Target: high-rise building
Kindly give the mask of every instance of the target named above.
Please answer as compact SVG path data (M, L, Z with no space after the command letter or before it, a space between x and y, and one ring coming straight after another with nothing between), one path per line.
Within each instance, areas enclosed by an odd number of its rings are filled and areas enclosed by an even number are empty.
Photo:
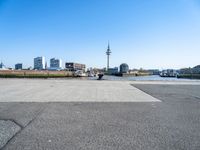
M34 69L41 70L45 69L45 57L38 57L34 58Z
M61 69L62 67L62 60L61 59L57 59L53 58L51 59L50 60L50 68L53 69Z
M15 65L15 69L18 70L22 69L22 63L18 63Z

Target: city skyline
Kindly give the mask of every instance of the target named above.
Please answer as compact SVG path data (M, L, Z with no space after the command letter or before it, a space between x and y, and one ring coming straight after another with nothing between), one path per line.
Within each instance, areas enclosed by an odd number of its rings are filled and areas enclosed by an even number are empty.
M0 55L0 59L7 67L13 67L17 63L23 63L23 67L28 67L33 66L33 58L37 56L44 56L48 60L54 57L62 59L65 62L77 62L86 64L87 68L92 67L102 68L106 67L107 58L105 54L109 39L112 52L110 59L110 67L117 67L122 63L127 63L130 68L159 69L164 69L171 68L178 69L186 67L193 67L199 64L200 46L198 43L200 40L200 31L199 27L200 23L200 2L196 0L179 0L159 1L155 0L149 1L131 1L133 0L121 1L117 0L87 1L75 0L77 1L62 0L58 1L50 0L35 1L31 0L7 1L1 0L0 3Z

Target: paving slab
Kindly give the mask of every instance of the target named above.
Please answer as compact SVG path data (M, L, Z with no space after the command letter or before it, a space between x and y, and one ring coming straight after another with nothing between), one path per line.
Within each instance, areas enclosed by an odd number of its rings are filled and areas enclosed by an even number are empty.
M21 129L20 126L19 126L13 122L9 120L0 120L0 150L14 135Z

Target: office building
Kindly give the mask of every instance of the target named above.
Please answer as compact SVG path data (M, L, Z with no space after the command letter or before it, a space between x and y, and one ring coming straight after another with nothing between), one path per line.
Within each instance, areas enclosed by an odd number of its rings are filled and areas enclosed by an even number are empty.
M34 69L41 70L45 69L45 57L38 57L34 58Z
M22 63L18 63L15 65L15 69L18 70L22 70Z
M86 67L86 65L85 64L81 64L72 62L66 62L65 64L65 68L70 71L74 71L81 70L85 71Z
M57 59L54 58L50 59L50 70L61 70L62 68L62 60L61 59Z

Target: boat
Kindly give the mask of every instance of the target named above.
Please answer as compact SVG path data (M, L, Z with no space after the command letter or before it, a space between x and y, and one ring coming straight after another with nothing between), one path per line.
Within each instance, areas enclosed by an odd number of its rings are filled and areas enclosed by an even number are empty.
M94 74L90 73L89 72L88 77L94 77Z
M166 70L162 70L162 72L160 74L161 77L176 77L177 75L177 71L172 69L168 69Z
M81 70L76 70L78 71L74 72L74 76L77 77L87 77L86 73L85 73Z

